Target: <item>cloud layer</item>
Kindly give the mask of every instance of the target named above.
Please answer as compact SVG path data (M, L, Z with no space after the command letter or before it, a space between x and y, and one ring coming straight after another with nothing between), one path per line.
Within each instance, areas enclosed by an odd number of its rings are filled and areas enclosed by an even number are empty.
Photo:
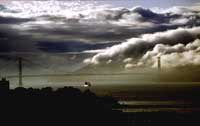
M11 31L15 33L19 33L19 38L23 41L28 38L27 46L30 42L31 43L36 46L29 48L32 52L33 47L35 50L39 50L42 48L38 46L37 41L63 42L74 41L79 41L83 43L105 43L122 42L128 39L133 37L137 37L143 34L165 31L171 29L175 29L179 27L192 27L200 25L200 17L199 12L191 8L193 7L174 7L170 9L164 10L160 13L147 9L140 7L133 7L132 9L122 8L114 8L110 6L106 5L98 5L94 2L90 3L80 2L74 2L70 1L66 2L62 1L53 1L49 2L45 1L33 1L29 2L23 1L16 1L8 4L0 5L0 23L1 33L3 38L10 38L10 34L6 34Z
M157 57L160 56L161 56L162 66L165 67L174 67L189 66L200 65L200 40L198 39L197 39L192 42L185 45L180 43L172 46L168 45L161 44L157 44L153 49L152 51L148 51L142 58L140 61L141 62L144 64L147 64L152 66L155 67L157 66Z
M53 63L53 60L48 59L50 55L57 53L70 55L66 55L66 60L72 55L76 55L73 61L82 66L86 65L81 62L86 59L84 62L94 64L105 64L120 63L129 68L144 65L155 66L154 57L155 57L162 52L155 53L155 50L159 48L169 49L179 47L179 42L184 47L196 40L200 31L200 11L197 6L193 7L175 7L165 10L157 11L141 7L125 8L115 8L109 5L97 5L97 3L91 3L67 1L68 2L60 1L33 1L29 2L23 1L14 1L0 5L0 52L4 54L15 53L30 53L45 54L44 58L49 63ZM177 50L170 53L164 53L162 58L164 62L164 56L170 56L175 53L180 53ZM193 50L186 50L182 52L186 58L186 52L188 53ZM64 56L57 56L57 58L64 58ZM0 60L5 61L5 56ZM35 60L34 56L29 58ZM166 63L166 66L171 66ZM61 61L60 64L64 65ZM59 63L56 63L59 67ZM68 62L68 60L63 61Z
M163 32L159 32L151 34L145 34L138 38L132 38L120 44L111 47L100 52L94 56L90 59L87 59L86 61L94 64L105 63L109 60L111 60L117 62L123 62L127 63L128 62L129 63L124 66L128 68L133 67L139 65L146 65L155 66L156 62L156 57L161 56L164 62L163 66L174 66L195 64L199 65L200 63L198 62L199 54L199 39L196 39L199 37L200 33L200 27L197 27L193 28L180 28ZM136 65L130 64L129 62L133 62L134 63L138 65ZM184 62L182 61L186 61L189 60L188 62Z

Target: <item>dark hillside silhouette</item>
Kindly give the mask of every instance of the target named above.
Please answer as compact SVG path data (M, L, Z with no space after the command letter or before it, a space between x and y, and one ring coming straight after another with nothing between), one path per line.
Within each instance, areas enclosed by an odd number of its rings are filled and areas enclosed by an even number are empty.
M79 89L71 87L65 87L54 90L50 87L40 89L28 88L19 87L15 89L9 89L9 83L6 79L2 79L0 87L1 109L2 122L7 119L11 120L6 124L13 123L16 125L20 124L30 125L28 124L37 125L53 125L58 126L62 125L71 126L194 126L199 124L199 120L200 114L197 112L180 113L172 112L143 112L125 113L120 110L121 106L116 99L106 96L101 97L96 95L88 89L84 91L80 91Z

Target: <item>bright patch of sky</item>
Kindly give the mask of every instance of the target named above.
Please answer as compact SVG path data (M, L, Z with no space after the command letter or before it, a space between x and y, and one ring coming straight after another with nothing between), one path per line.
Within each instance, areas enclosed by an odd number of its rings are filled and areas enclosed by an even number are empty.
M112 5L116 7L122 7L131 8L135 6L141 6L147 8L152 8L156 7L163 8L169 8L173 6L190 6L196 4L200 2L199 0L102 0L98 1L100 0L95 0L93 1L97 1L103 4L108 4Z
M95 3L93 2L100 4L108 4L112 5L116 7L124 7L131 8L135 6L141 6L147 8L157 7L164 8L168 8L174 6L179 6L192 5L200 2L199 0L1 0L1 3L9 3L11 1L24 1L28 2L33 1L59 1L76 2L74 1L79 2Z
M158 7L163 8L169 8L173 6L189 6L197 3L200 2L199 0L132 0L133 2L132 1L133 6L142 6L146 8Z

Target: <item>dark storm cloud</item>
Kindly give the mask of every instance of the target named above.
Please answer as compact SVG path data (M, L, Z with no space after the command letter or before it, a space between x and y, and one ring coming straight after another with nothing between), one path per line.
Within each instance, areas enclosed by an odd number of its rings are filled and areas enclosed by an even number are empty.
M73 15L69 13L65 14L64 12L59 14L44 13L43 11L37 15L31 15L32 13L26 17L23 17L24 13L22 12L18 12L19 18L13 11L7 12L3 12L8 9L4 6L1 6L1 11L6 14L4 16L0 14L1 34L2 34L1 38L7 39L1 41L2 49L1 47L1 52L20 51L31 51L60 52L83 52L87 50L92 50L106 48L112 45L125 41L130 38L135 37L139 37L144 34L165 31L172 29L175 29L179 27L191 27L200 25L199 18L200 20L199 12L186 8L175 8L179 10L179 11L171 11L160 13L153 12L152 10L139 7L131 9L122 8L110 9L109 8L98 10L90 10L86 13L78 12ZM154 44L148 44L142 41L139 45L132 49L124 51L125 54L130 55L137 53L143 54L150 49L154 48ZM191 36L187 36L182 43L190 41ZM172 44L171 40L166 39L162 41L170 41ZM175 36L178 41L180 36ZM180 11L181 13L176 13ZM101 43L103 44L96 44Z
M32 47L34 47L31 37L32 36L20 34L20 31L16 29L11 28L9 25L1 24L0 25L0 52L4 53L9 52L33 52L31 51L35 52L37 49Z
M95 44L87 43L76 41L75 41L71 40L73 41L57 42L38 42L37 46L40 47L38 48L45 52L57 53L64 52L82 52L86 50L90 50L101 49L112 46L115 44L116 44L116 42L110 43L99 43Z
M50 37L57 36L61 36L67 39L82 39L86 41L86 42L90 42L94 43L97 42L118 41L124 41L124 40L133 36L137 36L141 34L139 33L144 33L143 29L130 29L126 27L122 27L118 26L114 27L110 27L98 25L94 26L84 25L72 25L74 26L70 26L67 28L58 28L60 27L54 28L46 28L38 27L35 29L31 29L27 32L35 34L36 33L41 32L39 33L45 36L52 36ZM149 31L153 31L151 28ZM148 32L148 31L149 30L145 31Z
M140 7L138 7L131 10L126 9L112 10L104 10L100 12L91 12L92 18L88 18L89 15L79 15L78 17L68 18L61 16L55 16L47 15L36 18L37 20L31 24L24 24L31 29L26 30L27 34L40 34L46 39L50 38L51 40L53 37L66 39L84 40L88 42L92 42L119 41L124 41L128 38L135 37L145 33L151 33L173 29L183 26L190 26L190 27L194 25L199 26L199 22L196 21L199 19L199 15L192 15L190 20L187 16L187 21L182 15L178 14L169 13L159 14L155 13L148 9L144 9ZM48 24L33 24L38 22L37 21L52 21ZM182 18L185 23L181 22ZM128 24L133 23L135 24Z
M0 17L0 24L19 24L31 21L33 21L33 19L25 18L21 18L7 17Z
M108 40L109 41L123 41L128 38L135 37L142 34L146 33L150 33L172 29L183 26L190 26L194 25L198 26L200 22L197 22L199 15L195 15L195 13L191 15L184 16L179 14L168 13L160 14L155 13L148 9L144 9L140 7L138 7L131 10L126 9L112 10L103 10L100 12L91 12L92 17L88 18L90 15L79 15L78 17L68 18L60 16L42 16L38 17L39 21L50 21L53 23L47 24L34 24L29 26L33 28L26 31L31 34L34 33L40 33L46 36L66 36L67 39L75 38L76 39L84 39L90 41L96 42Z
M29 21L33 21L33 19L29 18L22 18L18 17L6 16L2 15L2 17L0 14L0 24L17 24L24 23ZM1 12L5 13L9 13L13 14L18 13L17 11L8 9L8 8L3 5L0 4L0 12L3 13Z

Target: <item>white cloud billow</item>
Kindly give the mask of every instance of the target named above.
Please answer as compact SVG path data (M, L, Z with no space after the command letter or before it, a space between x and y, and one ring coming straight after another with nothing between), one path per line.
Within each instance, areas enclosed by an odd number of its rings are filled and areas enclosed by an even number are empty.
M198 39L196 39L196 40L192 42L185 45L180 43L172 46L169 45L157 44L152 51L148 51L141 59L140 62L142 62L148 65L155 67L157 66L157 56L161 56L162 62L162 66L165 67L174 67L185 66L200 65L200 40Z
M197 39L200 33L200 27L197 27L193 28L180 28L163 32L160 32L152 34L145 34L138 38L132 38L120 44L112 46L104 51L97 54L91 58L87 59L87 63L98 64L107 62L109 60L114 60L117 62L127 62L129 63L124 66L129 68L135 66L130 64L130 60L126 59L131 57L136 64L143 64L147 65L154 66L156 60L154 59L159 55L164 55L163 58L164 60L166 56L174 55L178 53L182 52L181 56L182 54L183 59L187 57L187 54L194 54L192 58L193 58L198 55L194 52L190 52L194 50L195 50L199 47L199 40L194 41L196 38ZM190 60L191 62L194 61L196 62L196 60ZM166 66L170 66L167 63L166 64ZM190 42L195 41L191 43L190 44Z

